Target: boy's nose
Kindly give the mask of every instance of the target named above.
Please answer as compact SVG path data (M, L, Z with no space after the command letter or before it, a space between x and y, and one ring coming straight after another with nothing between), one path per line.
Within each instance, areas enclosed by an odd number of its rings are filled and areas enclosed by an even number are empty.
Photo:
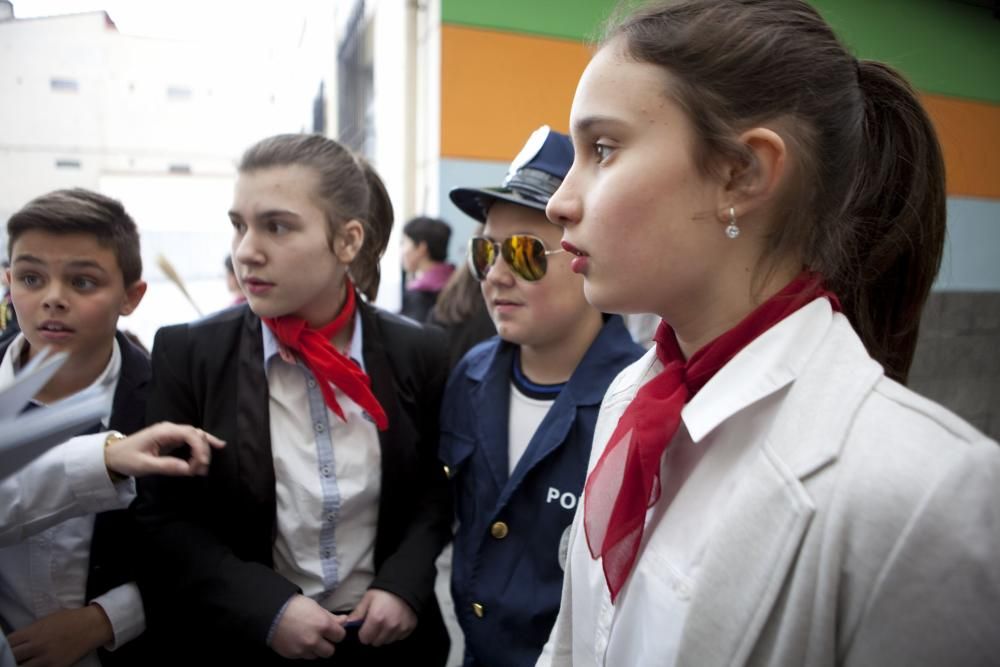
M42 304L46 310L65 310L68 305L64 290L58 282L53 282L47 287Z
M489 267L484 280L489 283L508 287L514 284L515 278L513 273L508 266L501 253L498 252L495 262Z

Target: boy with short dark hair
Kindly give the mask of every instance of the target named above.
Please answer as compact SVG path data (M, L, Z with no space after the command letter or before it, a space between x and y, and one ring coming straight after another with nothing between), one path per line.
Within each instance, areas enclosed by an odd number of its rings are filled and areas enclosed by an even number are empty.
M142 664L141 648L135 640L145 628L142 600L132 578L131 523L125 508L134 496L134 483L127 475L156 473L186 475L207 470L208 436L189 427L163 423L142 431L150 369L148 358L115 329L119 316L132 313L144 295L137 227L119 202L91 191L78 189L56 191L31 201L7 222L11 267L5 271L22 333L0 345L0 386L8 382L45 347L70 353L68 359L34 398L31 407L43 407L96 385L115 386L111 413L83 434L45 453L22 470L0 482L0 528L0 621L18 662L59 665ZM191 462L157 455L181 441L192 447Z

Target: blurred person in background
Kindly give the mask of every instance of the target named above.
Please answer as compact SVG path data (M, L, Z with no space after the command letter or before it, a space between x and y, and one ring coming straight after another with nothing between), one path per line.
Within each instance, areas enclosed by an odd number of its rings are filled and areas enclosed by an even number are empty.
M420 322L426 321L437 300L438 296L455 269L454 265L446 262L451 229L447 223L439 219L422 216L412 219L404 225L401 252L401 262L406 275L406 284L403 294L401 314Z

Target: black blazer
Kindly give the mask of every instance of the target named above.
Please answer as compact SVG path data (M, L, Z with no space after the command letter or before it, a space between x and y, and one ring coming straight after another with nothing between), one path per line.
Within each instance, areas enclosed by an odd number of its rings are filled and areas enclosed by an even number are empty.
M133 507L143 534L144 551L139 581L147 606L149 627L158 637L171 639L157 650L189 656L195 644L207 642L222 664L262 664L278 657L265 643L274 619L298 588L273 570L272 551L276 528L275 476L271 454L267 381L264 373L261 322L244 304L197 323L167 327L157 332L153 352L153 380L147 415L149 422L167 420L196 425L227 441L226 448L214 452L209 474L203 478L149 478L139 481L139 496ZM357 300L362 321L364 360L374 393L387 413L390 428L380 433L382 456L382 483L374 558L377 571L372 587L392 592L407 602L418 614L418 626L412 637L414 664L443 664L449 644L434 594L435 559L450 537L451 506L446 477L437 456L439 404L448 368L443 335L372 307ZM199 645L199 660L207 657Z
M88 601L120 585L135 580L135 530L130 513L125 510L115 510L96 514L90 549L89 566L85 594ZM129 435L143 428L150 377L150 361L145 352L130 342L120 331L115 335L121 352L121 369L113 400L109 428ZM105 667L143 664L145 657L145 634L113 652L98 649L101 662ZM0 342L0 359L5 353L13 338Z

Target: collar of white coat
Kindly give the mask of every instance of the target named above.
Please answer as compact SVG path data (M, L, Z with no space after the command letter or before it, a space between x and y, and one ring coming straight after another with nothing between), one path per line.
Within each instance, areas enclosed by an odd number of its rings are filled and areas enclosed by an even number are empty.
M769 329L752 341L710 379L682 410L682 419L693 441L697 443L731 416L788 385L799 376L827 332L833 320L833 310L828 299L820 297L807 304Z

